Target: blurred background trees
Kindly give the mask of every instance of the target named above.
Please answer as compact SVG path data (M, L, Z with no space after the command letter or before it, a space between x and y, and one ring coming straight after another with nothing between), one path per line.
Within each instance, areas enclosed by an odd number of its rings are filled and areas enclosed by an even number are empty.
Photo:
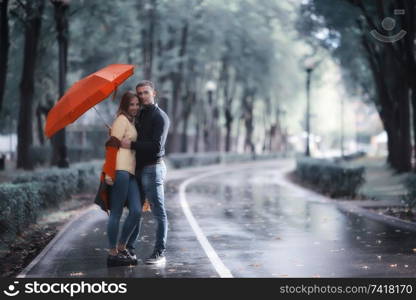
M397 170L401 172L410 171L412 167L411 162L412 148L411 135L411 123L415 124L416 115L411 113L410 104L416 109L416 93L414 80L416 72L415 47L415 34L416 24L415 15L416 3L410 0L395 1L341 0L335 1L321 0L305 1L301 8L301 17L299 21L299 28L309 40L329 50L332 55L340 65L350 93L360 95L362 100L375 106L387 134L388 156L388 162Z
M255 153L280 152L303 152L308 136L313 157L369 149L371 139L386 131L388 162L399 171L409 171L412 166L412 153L416 138L414 134L415 87L414 14L415 4L411 1L309 0L305 1L245 0L222 1L216 0L140 0L136 1L84 0L7 0L1 4L0 37L0 130L6 144L0 150L17 162L17 167L29 169L42 162L65 167L68 159L72 161L103 157L103 144L107 133L101 119L92 111L60 133L51 142L43 136L44 121L48 111L68 87L81 78L111 63L137 64L136 73L119 90L133 89L139 80L148 79L155 82L158 92L158 104L170 115L171 123L167 147L168 153L224 152ZM307 72L301 62L312 53L319 53L321 63L310 75L310 113L306 114L306 87ZM106 123L112 123L118 100L109 99L97 106ZM373 29L392 37L402 28L408 35L394 43L382 43L370 34ZM386 30L392 20L381 23L388 15L394 19L397 30ZM393 14L401 8L406 14Z

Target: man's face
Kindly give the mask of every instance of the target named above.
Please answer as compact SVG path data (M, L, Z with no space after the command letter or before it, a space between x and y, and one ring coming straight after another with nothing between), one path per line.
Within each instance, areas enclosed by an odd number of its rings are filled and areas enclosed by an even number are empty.
M154 104L154 97L156 96L156 92L149 86L141 86L136 89L137 95L139 99L141 105L145 105Z

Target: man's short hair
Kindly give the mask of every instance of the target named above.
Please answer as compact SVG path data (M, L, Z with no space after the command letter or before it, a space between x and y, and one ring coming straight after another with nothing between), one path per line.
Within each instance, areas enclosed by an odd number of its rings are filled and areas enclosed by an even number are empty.
M148 80L143 80L139 82L136 86L136 91L137 89L137 88L145 86L149 86L150 87L154 90L155 89L154 86L153 82L152 82Z

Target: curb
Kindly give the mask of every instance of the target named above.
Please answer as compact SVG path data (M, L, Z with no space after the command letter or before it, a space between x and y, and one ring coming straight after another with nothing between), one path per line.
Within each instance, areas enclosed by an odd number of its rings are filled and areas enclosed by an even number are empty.
M96 209L96 205L92 204L91 206L87 208L77 216L67 223L65 225L55 236L40 253L36 256L34 260L32 260L30 264L23 269L16 277L17 278L26 278L26 276L37 263L44 257L45 257L52 247L58 242L68 229L71 225L83 217L88 213L91 211Z
M339 209L344 212L353 214L361 217L365 217L371 220L383 223L393 227L399 228L403 230L407 230L409 231L416 232L416 223L404 220L399 218L378 213L373 212L363 207L350 203L336 203ZM355 200L350 200L353 201Z

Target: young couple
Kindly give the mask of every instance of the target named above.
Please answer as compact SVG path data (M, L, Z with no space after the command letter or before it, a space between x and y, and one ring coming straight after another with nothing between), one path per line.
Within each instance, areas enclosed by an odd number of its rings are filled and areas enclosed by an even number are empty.
M114 152L115 170L105 173L105 183L110 186L108 207L110 211L107 232L109 243L109 252L107 260L107 266L121 266L137 264L137 258L134 251L134 247L140 231L142 206L145 198L149 201L151 210L157 222L156 240L153 253L145 260L145 264L155 264L165 262L165 254L168 225L167 216L164 204L164 189L163 185L166 174L166 167L163 161L163 157L165 153L165 145L170 121L165 112L159 108L155 102L156 91L152 82L148 81L140 81L136 87L136 92L127 92L122 96L116 118L111 129L111 137L106 144L117 148ZM118 238L120 220L124 205L128 207L129 213L123 225L119 239Z

